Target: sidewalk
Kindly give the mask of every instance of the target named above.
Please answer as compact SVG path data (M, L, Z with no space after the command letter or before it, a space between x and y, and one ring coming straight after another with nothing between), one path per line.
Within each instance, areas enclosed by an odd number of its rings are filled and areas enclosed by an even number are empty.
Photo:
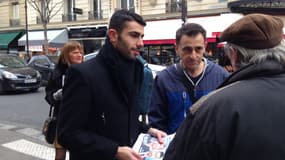
M25 128L13 125L1 123L0 121L0 150L1 160L54 160L54 150L52 145L47 144L44 140L44 138L40 131L35 129L29 128Z

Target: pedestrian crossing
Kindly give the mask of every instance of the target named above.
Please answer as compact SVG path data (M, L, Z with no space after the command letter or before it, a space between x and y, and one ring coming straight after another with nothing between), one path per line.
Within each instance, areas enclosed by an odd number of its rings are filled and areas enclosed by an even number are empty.
M27 140L31 138L21 138L1 144L1 146L10 150L27 155L33 157L31 160L51 160L55 159L55 151L52 145L47 145L49 144L44 145L44 138L40 131L32 128L26 128L8 124L0 123L0 129L5 130L11 131L19 133L23 135L30 137L34 139L33 141ZM69 153L67 153L66 160L69 160ZM36 143L37 140L40 143Z
M44 137L41 132L42 131L37 130L33 128L25 127L21 127L14 125L2 123L0 123L0 129L2 129L12 131L23 134L24 135L37 139L42 140L40 141L44 141Z
M44 160L51 160L55 159L54 156L54 150L53 148L38 144L24 139L18 139L20 140L13 141L8 143L2 144L2 146L12 150L15 151L28 155L34 157Z

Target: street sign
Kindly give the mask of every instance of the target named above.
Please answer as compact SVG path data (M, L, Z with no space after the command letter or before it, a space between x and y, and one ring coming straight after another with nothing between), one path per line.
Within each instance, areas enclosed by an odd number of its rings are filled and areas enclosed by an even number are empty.
M73 8L73 13L78 14L83 14L83 10L80 8Z

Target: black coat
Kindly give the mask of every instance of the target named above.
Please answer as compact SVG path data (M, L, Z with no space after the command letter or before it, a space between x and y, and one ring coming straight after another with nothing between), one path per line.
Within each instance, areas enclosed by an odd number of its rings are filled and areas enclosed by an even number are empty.
M260 64L252 64L232 74L224 83L220 89L199 101L190 109L191 113L185 120L178 130L174 139L170 145L165 156L164 160L257 160L269 160L267 159L281 160L285 160L285 129L284 125L285 119L285 105L284 101L285 89L285 65L272 61L268 61Z
M143 65L137 61L132 62L122 58L116 49L111 45L107 39L105 44L98 55L93 59L87 61L81 64L71 66L66 75L63 93L63 105L59 117L59 142L70 151L70 156L71 160L113 160L117 151L118 146L132 146L140 132L147 132L148 126L138 121L139 113L139 109L137 106L137 98L142 80L143 72Z
M56 67L53 71L48 81L48 83L45 89L46 95L45 94L45 99L49 104L50 105L55 107L54 113L56 117L57 116L59 108L60 108L61 102L60 100L56 100L53 98L53 94L63 87L63 82L62 78L66 71L68 67L68 65L63 63L59 62Z

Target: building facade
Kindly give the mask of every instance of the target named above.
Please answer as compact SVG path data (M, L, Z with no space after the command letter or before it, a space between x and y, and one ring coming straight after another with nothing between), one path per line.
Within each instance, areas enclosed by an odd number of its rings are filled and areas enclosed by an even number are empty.
M44 37L33 32L39 32L38 34L43 34L43 21L47 23L48 35L48 42L55 45L51 47L58 47L67 40L78 40L84 45L85 53L89 53L100 48L104 41L108 20L114 11L121 8L125 8L142 15L147 22L145 45L144 52L149 62L152 62L151 57L159 57L157 63L166 65L176 60L173 46L176 29L180 27L183 22L183 14L188 16L184 20L202 24L207 30L207 41L210 42L207 49L208 53L216 53L217 44L215 38L223 29L243 14L259 12L278 15L285 20L284 15L285 3L281 0L51 0L49 5L46 1L38 0L0 0L0 51L5 49L8 53L11 50L25 51L26 50L42 50L42 40L34 38ZM10 39L3 40L3 47L1 47L1 36L5 34L11 34ZM152 36L158 31L164 34ZM187 12L183 12L183 7L187 8ZM24 33L29 33L26 39ZM62 35L55 35L51 33L59 33ZM49 19L40 18L43 16ZM23 42L29 39L28 43ZM19 43L16 42L20 39Z
M64 26L74 25L99 24L106 23L111 14L117 9L126 8L142 15L146 20L151 19L157 19L180 18L182 5L182 0L52 0L53 12L59 11L52 18L49 23L49 28L61 28ZM24 29L25 23L25 1L27 1L27 5L28 25L31 30L41 28L41 21L38 12L31 6L32 0L0 0L0 31L13 30L20 28ZM219 14L230 11L227 8L227 0L187 0L188 15L200 16L203 15ZM38 0L38 5L40 9L45 9L41 4L42 0Z

